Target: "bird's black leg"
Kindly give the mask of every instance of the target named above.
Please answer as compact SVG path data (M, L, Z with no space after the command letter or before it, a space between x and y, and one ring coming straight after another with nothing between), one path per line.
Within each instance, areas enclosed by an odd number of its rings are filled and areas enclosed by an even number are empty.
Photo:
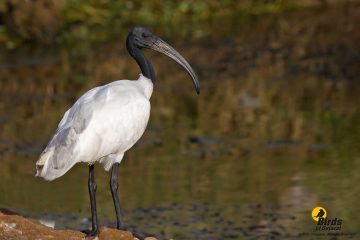
M117 178L118 180L118 175L119 163L115 163L112 168L112 170L110 180L110 187L114 203L116 213L117 221L117 229L126 231L130 231L132 232L134 236L141 240L145 239L147 236L151 236L153 235L144 234L129 228L125 225L123 220L121 211L120 204L117 192L118 188L118 183Z
M96 206L96 200L95 193L96 195L97 186L95 182L94 169L94 165L90 165L89 167L89 171L88 186L90 198L91 207L92 221L92 230L90 231L84 231L84 234L85 232L87 236L96 236L98 233L98 222Z
M119 163L115 163L112 167L112 170L110 180L110 187L114 203L117 221L117 229L122 229L125 227L121 211L120 204L117 192L118 188L118 180L117 182L118 175Z

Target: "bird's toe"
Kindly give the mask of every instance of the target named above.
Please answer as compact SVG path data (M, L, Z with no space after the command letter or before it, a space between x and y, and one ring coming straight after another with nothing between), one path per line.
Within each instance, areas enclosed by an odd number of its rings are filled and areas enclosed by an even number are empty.
M91 237L98 236L99 232L98 229L94 229L96 230L86 230L80 231L86 235L86 237Z
M141 232L137 230L130 228L126 226L123 226L116 228L123 231L128 231L132 233L134 237L138 238L140 240L144 240L149 237L153 237L156 238L156 236L151 234Z

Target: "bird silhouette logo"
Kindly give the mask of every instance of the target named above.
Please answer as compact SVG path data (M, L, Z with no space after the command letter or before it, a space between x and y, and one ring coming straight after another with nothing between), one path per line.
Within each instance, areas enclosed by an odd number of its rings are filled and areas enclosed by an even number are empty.
M323 209L320 209L316 217L318 218L323 217L325 213Z
M319 207L315 207L312 211L312 217L316 222L319 221L320 218L326 218L327 214L326 210L325 209L325 208L318 206Z

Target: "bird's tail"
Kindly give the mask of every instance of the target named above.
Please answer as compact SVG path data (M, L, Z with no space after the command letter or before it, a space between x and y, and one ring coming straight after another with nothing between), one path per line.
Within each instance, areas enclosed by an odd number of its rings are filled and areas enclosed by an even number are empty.
M46 180L51 181L63 175L72 167L77 163L74 161L70 161L66 164L59 168L55 164L57 156L53 150L50 150L42 153L39 159L36 163L36 174L35 176L44 178Z
M49 181L53 180L63 175L72 167L76 164L76 155L74 150L77 142L77 137L75 131L72 129L66 129L66 130L56 134L45 149L36 163L36 176L41 177Z

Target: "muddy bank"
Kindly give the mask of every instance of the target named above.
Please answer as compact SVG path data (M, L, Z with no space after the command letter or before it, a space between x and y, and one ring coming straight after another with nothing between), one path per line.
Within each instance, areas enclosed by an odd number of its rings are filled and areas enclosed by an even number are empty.
M76 240L85 239L85 235L81 231L65 230L56 230L50 227L45 226L41 224L37 221L33 219L28 219L21 216L15 214L11 212L2 210L0 213L0 240L32 240L39 239L46 240L50 239L65 240ZM117 230L117 229L102 227L100 229L100 233L98 237L86 238L86 239L107 240L136 240L137 238L130 232ZM157 239L149 237L145 240L155 240Z

